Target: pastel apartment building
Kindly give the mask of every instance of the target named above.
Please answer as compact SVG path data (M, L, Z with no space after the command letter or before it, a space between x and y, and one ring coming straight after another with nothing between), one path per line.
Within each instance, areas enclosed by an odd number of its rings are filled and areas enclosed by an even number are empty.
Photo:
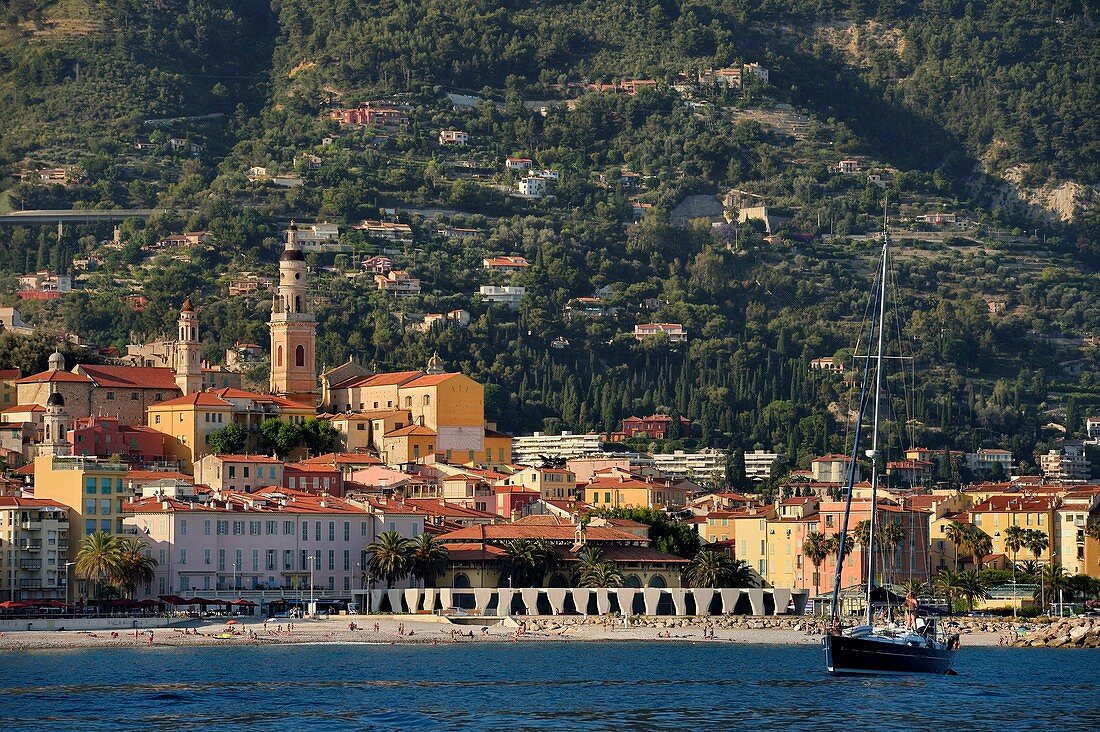
M407 271L394 269L385 275L378 274L374 277L377 290L396 297L405 296L413 296L421 294L421 283L419 279L411 276Z
M526 293L526 288L522 286L503 286L485 285L480 287L479 292L483 300L490 303L496 303L505 305L514 310L518 310Z
M267 487L283 485L284 463L275 457L261 455L217 455L209 454L194 462L194 478L196 483L208 486L211 490L249 493Z
M439 144L453 146L467 146L469 139L469 133L459 130L441 130L439 134Z
M66 562L69 555L69 531L68 508L54 500L13 496L0 496L0 596L13 601L40 600L66 600L67 578Z
M688 333L686 329L682 324L674 323L648 323L636 325L634 329L634 337L638 340L642 340L649 336L663 335L667 336L670 342L675 343L687 342L688 338Z
M522 272L531 266L524 257L520 256L509 255L505 256L492 257L483 259L483 265L487 270L511 273Z
M206 500L182 492L175 495L147 494L127 505L126 525L145 540L158 563L152 584L138 589L138 597L217 590L306 589L311 586L327 592L346 592L365 587L368 572L367 546L382 532L392 530L412 539L423 532L423 514L395 506L381 512L370 504L354 503L330 496L276 488L249 494L227 492Z
M329 112L329 118L337 122L344 127L379 127L391 130L397 130L409 126L409 119L405 111L395 106L378 104L367 102L355 108L336 109Z

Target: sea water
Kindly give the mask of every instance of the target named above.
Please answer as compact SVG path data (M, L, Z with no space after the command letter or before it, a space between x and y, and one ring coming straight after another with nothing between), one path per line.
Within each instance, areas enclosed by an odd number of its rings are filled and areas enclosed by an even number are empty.
M1100 651L964 647L957 657L958 676L934 676L833 678L825 674L822 650L817 645L775 646L711 643L523 643L448 644L436 646L326 645L105 649L0 654L0 724L4 730L342 730L346 729L765 730L1100 730Z

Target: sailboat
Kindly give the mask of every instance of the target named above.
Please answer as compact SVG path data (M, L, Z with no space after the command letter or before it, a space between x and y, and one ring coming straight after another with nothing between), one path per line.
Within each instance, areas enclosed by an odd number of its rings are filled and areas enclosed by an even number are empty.
M876 528L877 490L883 464L879 444L884 370L884 338L890 242L884 215L883 239L879 265L876 299L871 312L863 374L847 486L847 494L831 602L829 631L822 641L828 673L835 675L868 674L953 673L953 665L959 642L958 635L943 636L935 617L916 617L914 623L899 627L884 622L876 627L872 601L875 585L874 545ZM863 423L869 408L871 412L871 447L865 453L871 462L870 536L866 554L868 561L864 624L843 628L840 610L840 591L846 544L849 540L849 523ZM872 340L878 341L874 354L870 346Z

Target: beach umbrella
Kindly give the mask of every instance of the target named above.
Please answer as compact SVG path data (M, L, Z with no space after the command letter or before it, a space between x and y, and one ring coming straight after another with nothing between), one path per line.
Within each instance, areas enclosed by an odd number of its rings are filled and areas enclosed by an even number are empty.
M238 621L234 619L231 619L226 622L227 625L234 625L238 624Z

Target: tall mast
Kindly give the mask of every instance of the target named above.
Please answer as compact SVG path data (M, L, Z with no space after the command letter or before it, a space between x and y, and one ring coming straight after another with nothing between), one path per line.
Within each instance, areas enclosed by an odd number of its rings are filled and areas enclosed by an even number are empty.
M866 624L873 627L873 616L871 598L874 585L875 553L874 554L877 506L877 491L879 472L879 432L881 409L882 382L884 367L884 347L886 286L889 240L886 216L886 205L884 202L884 223L881 259L879 301L877 344L875 375L874 408L872 426L872 445L867 454L871 459L871 498L867 552L868 567L866 597Z

